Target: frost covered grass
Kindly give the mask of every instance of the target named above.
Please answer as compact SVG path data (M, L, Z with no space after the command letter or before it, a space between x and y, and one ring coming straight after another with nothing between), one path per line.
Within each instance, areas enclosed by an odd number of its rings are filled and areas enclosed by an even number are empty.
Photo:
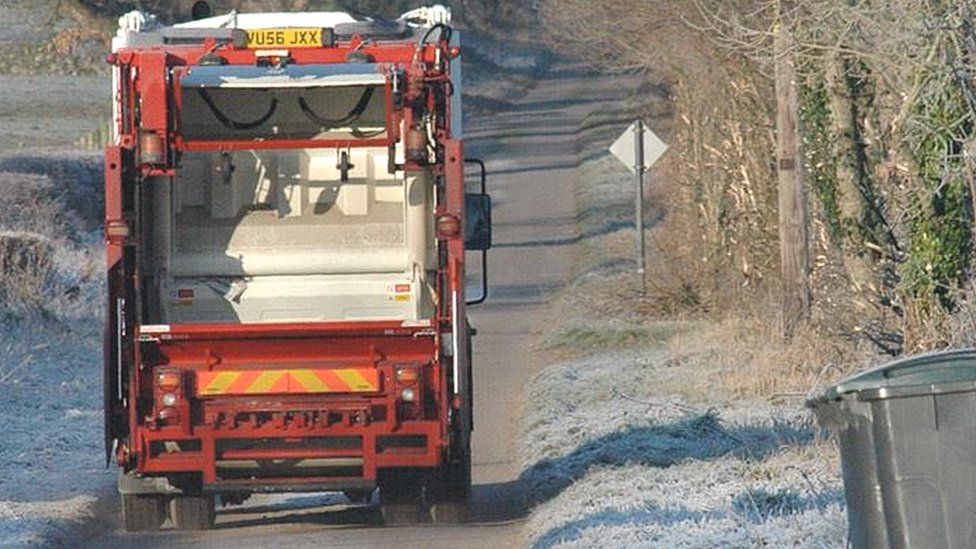
M549 367L531 382L521 434L522 480L533 506L525 536L533 547L752 547L769 546L842 547L846 536L842 488L835 446L818 438L811 416L799 408L777 407L758 400L703 404L682 394L683 378L697 374L672 362L665 350L637 349L574 359Z
M100 204L89 180L99 176L88 155L75 158L76 167L63 157L51 158L49 164L45 164L43 156L0 158L0 300L5 314L19 316L39 315L51 319L70 320L88 316L101 307L96 303L101 300L101 237L96 217ZM4 167L25 171L3 171Z
M588 321L578 323L567 323L558 330L550 332L542 339L542 346L547 349L590 350L615 347L626 347L641 343L664 343L682 328L679 323L647 323L637 324L625 322L611 322L596 324Z
M835 548L844 546L846 536L844 515L839 494L828 491L813 497L802 495L792 487L770 491L759 487L762 482L740 480L734 475L749 475L755 467L743 462L684 464L665 469L631 466L620 468L596 467L561 497L537 509L533 514L530 534L532 547L627 547L683 548L750 547L800 547Z
M50 547L55 546L70 547L77 538L83 537L91 522L96 519L95 512L96 497L79 495L60 501L55 505L48 501L34 502L18 502L0 501L0 547Z
M90 530L97 497L111 487L114 477L105 467L102 440L101 356L103 284L103 252L93 213L99 199L91 196L97 172L88 157L78 157L72 166L70 154L49 157L37 156L0 159L0 341L0 546L33 546L72 545ZM6 167L24 171L3 172Z
M103 493L115 478L104 467L101 430L101 323L90 318L55 320L34 316L6 319L0 328L4 337L0 352L0 450L0 547L62 544L86 531L81 527L94 515L94 495Z

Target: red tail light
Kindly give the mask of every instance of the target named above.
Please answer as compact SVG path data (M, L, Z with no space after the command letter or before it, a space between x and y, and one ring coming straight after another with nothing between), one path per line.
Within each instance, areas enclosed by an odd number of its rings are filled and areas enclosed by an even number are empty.
M163 139L160 135L153 131L144 131L140 133L140 139L139 141L140 149L139 155L141 164L163 164L165 161L165 155Z
M456 216L451 214L445 214L438 217L436 221L436 231L438 238L445 239L456 237L459 233L460 235L461 225L460 219Z
M123 220L114 220L108 222L105 227L105 232L107 239L115 241L122 241L129 237L130 233L130 229L128 223Z
M178 421L180 416L180 408L184 407L185 402L183 396L184 385L182 371L177 369L165 368L158 368L155 373L154 381L155 387L154 393L155 407L155 418L162 423L174 423Z
M156 379L156 383L158 388L164 391L174 391L179 389L182 383L182 375L177 371L158 371Z
M408 385L414 385L420 380L420 372L418 368L414 367L399 367L396 371L396 379L399 384Z
M422 373L420 365L415 363L397 365L395 370L396 388L396 397L398 401L398 418L403 419L419 419L423 406L423 387L421 381Z

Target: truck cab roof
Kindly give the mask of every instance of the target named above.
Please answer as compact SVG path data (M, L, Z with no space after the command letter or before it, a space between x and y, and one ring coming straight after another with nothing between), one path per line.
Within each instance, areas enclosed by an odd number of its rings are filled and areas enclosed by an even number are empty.
M201 42L207 38L232 39L236 31L245 31L263 29L312 28L330 29L336 39L347 40L356 35L368 40L406 40L418 38L420 33L437 24L445 24L451 22L451 13L449 8L437 5L413 10L404 14L395 21L370 18L358 18L346 12L273 12L241 13L234 10L225 14L167 26L159 24L153 15L137 10L128 13L119 18L119 26L117 34L113 41L113 52L122 47L145 47L168 44Z
M203 28L207 29L224 28L254 29L261 28L318 27L325 28L334 28L338 25L360 22L355 18L346 12L305 12L301 13L287 12L240 13L232 11L226 14L173 25L174 28Z

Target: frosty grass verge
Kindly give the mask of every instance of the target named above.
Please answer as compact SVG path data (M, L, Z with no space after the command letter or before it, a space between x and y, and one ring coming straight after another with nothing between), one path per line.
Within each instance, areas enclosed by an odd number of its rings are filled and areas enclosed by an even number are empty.
M666 351L630 351L571 360L547 368L530 383L526 402L533 403L524 416L521 437L522 479L534 505L527 528L527 540L534 549L562 546L597 547L843 547L847 537L842 482L837 472L835 446L817 439L810 415L795 407L774 407L762 402L739 402L711 408L661 393L661 379L696 373L668 371Z
M7 322L2 329L7 342L0 347L0 419L4 426L0 452L0 546L45 545L63 545L83 534L94 515L95 494L106 492L115 477L105 470L101 441L100 324L78 329L46 320L27 319Z
M50 253L40 264L45 269L28 279L8 261L10 271L0 273L0 284L6 283L0 319L0 419L0 546L70 546L91 532L98 494L109 492L115 476L105 468L102 440L101 353L102 321L100 313L103 292L100 236L91 213L99 211L93 194L84 193L99 176L90 159L58 155L49 159L41 156L0 159L0 178L0 190L34 180L38 195L22 204L36 204L38 215L51 214L30 230L42 237ZM18 235L31 220L18 218L15 207L0 213L0 234ZM23 284L23 292L11 293L12 284ZM24 302L24 294L33 298Z

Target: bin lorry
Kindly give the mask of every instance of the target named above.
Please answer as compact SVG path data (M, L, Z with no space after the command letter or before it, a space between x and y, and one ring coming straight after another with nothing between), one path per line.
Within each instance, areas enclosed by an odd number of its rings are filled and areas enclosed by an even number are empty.
M461 45L447 8L436 6L414 10L394 22L339 13L232 13L166 26L140 10L123 16L108 59L113 72L114 140L105 150L105 230L108 281L104 363L106 461L116 460L124 528L131 531L159 529L167 518L179 529L205 529L214 525L216 505L237 505L255 493L342 492L355 502L377 501L388 523L463 520L471 484L472 352L466 306L485 299L486 285L466 291L465 256L481 252L482 277L491 240L490 200L484 192L484 163L464 157L461 122Z

